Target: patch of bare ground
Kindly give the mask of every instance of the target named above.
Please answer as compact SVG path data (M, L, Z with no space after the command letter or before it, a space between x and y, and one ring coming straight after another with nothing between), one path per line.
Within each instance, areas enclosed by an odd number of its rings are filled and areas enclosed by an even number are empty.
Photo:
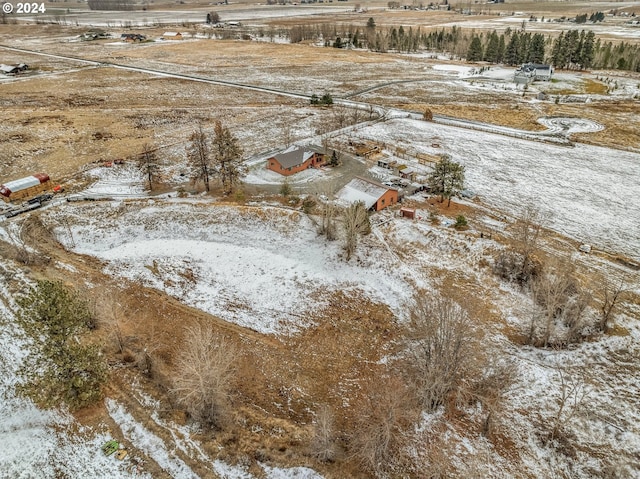
M536 121L540 116L539 111L526 105L503 100L495 100L478 95L478 104L462 104L453 102L433 103L398 104L397 107L416 111L423 111L428 108L435 114L445 115L479 122L488 123L531 131L540 131L546 129Z

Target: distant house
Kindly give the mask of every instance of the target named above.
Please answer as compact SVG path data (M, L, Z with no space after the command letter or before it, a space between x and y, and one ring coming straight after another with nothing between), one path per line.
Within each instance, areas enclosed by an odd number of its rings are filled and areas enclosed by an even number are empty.
M96 29L94 30L90 30L80 35L80 39L84 41L90 41L94 40L110 38L110 34L109 34L103 30Z
M12 66L1 64L0 67L0 72L4 73L6 75L14 75L18 74L20 70L19 70L17 66Z
M168 40L181 40L184 38L183 37L182 33L178 32L165 32L162 37L163 39Z
M29 69L28 65L22 63L18 65L10 65L0 64L0 72L6 75L17 75L28 70Z
M122 41L129 43L135 43L142 42L146 40L146 36L141 34L129 33L123 33L120 37Z
M540 80L545 81L549 81L554 73L554 69L550 65L546 65L533 63L527 63L518 68L515 73L515 78L516 82L522 81L523 79L527 81L535 81Z
M337 195L339 200L345 203L352 203L362 201L367 209L378 211L398 203L399 198L397 189L391 188L371 180L360 177L355 177L340 190Z
M268 159L267 160L266 168L285 176L291 175L303 170L324 165L327 157L316 148L312 147L300 147L294 146Z

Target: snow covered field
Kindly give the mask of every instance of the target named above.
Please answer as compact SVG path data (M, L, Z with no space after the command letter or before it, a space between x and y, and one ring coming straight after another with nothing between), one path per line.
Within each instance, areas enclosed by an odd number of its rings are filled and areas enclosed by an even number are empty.
M516 216L529 204L537 206L549 216L550 227L581 242L591 243L596 247L612 252L618 252L640 260L640 163L640 154L582 144L569 147L552 145L547 143L523 140L409 119L397 119L360 130L361 136L392 144L410 147L422 153L435 154L446 153L466 166L466 185L491 206L510 216ZM431 143L438 143L442 148L433 148Z
M397 312L410 293L406 284L393 274L383 251L379 257L363 257L358 263L344 264L340 258L341 251L338 243L328 243L316 233L316 228L307 217L297 212L267 207L230 208L182 202L136 208L115 202L109 205L81 205L75 211L71 223L76 252L93 255L108 261L107 272L161 289L191 305L229 321L268 334L292 332L313 320L311 312L323 306L323 293L326 289L359 292L363 292L373 300L387 304ZM60 239L67 241L69 236L61 229Z

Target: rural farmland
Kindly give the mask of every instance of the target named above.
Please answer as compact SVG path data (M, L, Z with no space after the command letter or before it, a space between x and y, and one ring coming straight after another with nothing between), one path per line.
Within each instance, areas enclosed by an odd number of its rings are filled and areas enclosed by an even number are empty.
M530 0L405 2L369 0L189 2L91 0L79 3L44 2L36 10L5 0L0 25L0 294L0 441L0 478L320 479L515 478L627 479L640 476L640 12L637 2L536 1Z

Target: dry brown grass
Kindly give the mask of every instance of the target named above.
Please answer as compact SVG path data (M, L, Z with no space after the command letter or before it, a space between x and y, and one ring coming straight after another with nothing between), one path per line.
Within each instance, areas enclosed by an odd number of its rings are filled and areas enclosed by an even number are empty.
M549 116L565 116L591 119L606 126L604 130L593 133L573 134L572 138L577 141L614 148L640 148L640 118L637 114L640 102L636 101L609 101L600 103L580 104L544 104L545 114Z

